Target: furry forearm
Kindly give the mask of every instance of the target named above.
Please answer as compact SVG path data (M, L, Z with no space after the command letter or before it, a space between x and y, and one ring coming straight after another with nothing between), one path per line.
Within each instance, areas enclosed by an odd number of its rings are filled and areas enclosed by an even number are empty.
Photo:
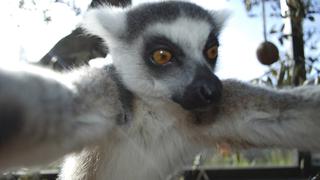
M0 170L4 168L13 167L16 165L31 165L49 161L58 158L66 153L79 150L86 145L90 145L102 138L113 126L115 120L119 113L118 103L116 99L118 95L113 82L110 78L105 70L84 69L68 74L63 75L44 69L27 65L20 65L11 69L0 69ZM111 97L105 97L106 93Z
M275 90L254 86L244 83L232 80L227 80L223 82L224 86L223 96L221 104L217 107L213 108L214 111L204 114L202 118L207 121L210 120L214 122L207 134L209 138L220 141L227 141L232 144L239 145L244 145L260 147L271 147L273 146L287 148L296 148L301 150L320 151L320 142L319 138L320 134L320 86L308 86L285 90Z

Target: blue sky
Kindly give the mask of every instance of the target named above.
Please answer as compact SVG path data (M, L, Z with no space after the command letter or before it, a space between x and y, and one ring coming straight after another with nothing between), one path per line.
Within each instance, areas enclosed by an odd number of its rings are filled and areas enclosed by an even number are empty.
M0 49L6 49L4 56L0 61L17 61L20 59L31 61L35 61L39 59L60 39L71 32L72 30L81 19L81 16L76 16L74 12L67 5L56 3L52 4L50 0L37 0L39 7L36 9L30 10L22 10L18 8L18 1L6 0L1 0L0 5L0 20L4 25L0 30ZM217 72L218 76L223 79L228 78L235 78L245 80L249 80L261 76L268 68L260 64L256 59L255 51L259 44L263 41L262 30L262 23L260 18L248 18L242 1L208 0L194 0L192 1L208 9L228 9L232 11L231 16L226 24L225 28L220 37L221 43L219 54L219 60ZM47 24L43 22L43 17L41 13L43 9L49 9L48 12L52 18L51 22ZM79 0L77 6L84 8L88 5L89 0ZM141 0L133 0L134 5L143 1Z

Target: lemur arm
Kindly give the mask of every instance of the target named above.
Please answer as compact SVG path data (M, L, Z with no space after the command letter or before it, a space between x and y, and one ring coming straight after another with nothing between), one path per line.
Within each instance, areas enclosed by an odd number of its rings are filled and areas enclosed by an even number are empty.
M224 86L222 101L220 105L201 115L201 120L210 121L213 123L208 131L205 131L206 137L214 141L226 141L231 144L243 146L268 147L296 148L301 150L320 151L320 86L308 86L284 90L276 90L250 85L249 84L233 80L226 80L222 82Z
M12 68L0 68L0 171L11 167L38 164L57 159L67 153L79 150L85 146L92 145L106 134L112 130L115 120L119 115L121 108L119 108L118 91L114 82L109 76L108 71L101 69L96 69L76 71L70 74L59 74L52 71L41 68L28 65L19 65Z

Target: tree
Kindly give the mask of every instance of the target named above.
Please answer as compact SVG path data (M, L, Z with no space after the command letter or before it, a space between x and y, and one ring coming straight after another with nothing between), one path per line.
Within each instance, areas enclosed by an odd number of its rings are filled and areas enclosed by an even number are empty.
M317 51L317 40L315 28L309 28L303 27L304 21L315 22L315 17L314 15L320 12L320 7L318 2L314 0L264 0L260 1L254 0L245 0L244 2L248 12L251 17L255 17L251 12L254 6L258 6L262 3L268 3L273 11L268 14L271 17L275 17L283 19L288 19L290 23L282 23L277 29L277 25L272 26L269 32L269 36L276 36L281 47L287 42L292 42L292 50L287 48L285 53L285 57L282 57L279 62L272 66L270 66L270 71L268 72L262 77L255 79L254 81L268 84L279 87L286 86L297 86L311 81L316 83L319 76L319 71L316 66L319 62L319 57L310 51ZM280 4L288 7L288 12L281 12ZM291 33L284 32L288 25L290 28ZM310 76L312 73L317 75L315 78ZM307 48L307 54L305 51Z

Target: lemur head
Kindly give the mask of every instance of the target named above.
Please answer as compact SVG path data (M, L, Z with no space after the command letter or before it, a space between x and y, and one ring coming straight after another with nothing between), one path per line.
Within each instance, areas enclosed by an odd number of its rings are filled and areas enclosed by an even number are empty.
M179 104L184 108L190 110L203 108L219 100L221 95L222 87L220 80L213 73L217 60L219 43L218 37L223 21L223 19L219 13L208 11L192 3L177 1L167 1L163 2L142 4L136 7L124 9L118 9L107 7L103 7L89 11L85 17L83 27L93 34L99 36L104 39L108 47L113 60L113 63L127 88L137 95L171 100Z

